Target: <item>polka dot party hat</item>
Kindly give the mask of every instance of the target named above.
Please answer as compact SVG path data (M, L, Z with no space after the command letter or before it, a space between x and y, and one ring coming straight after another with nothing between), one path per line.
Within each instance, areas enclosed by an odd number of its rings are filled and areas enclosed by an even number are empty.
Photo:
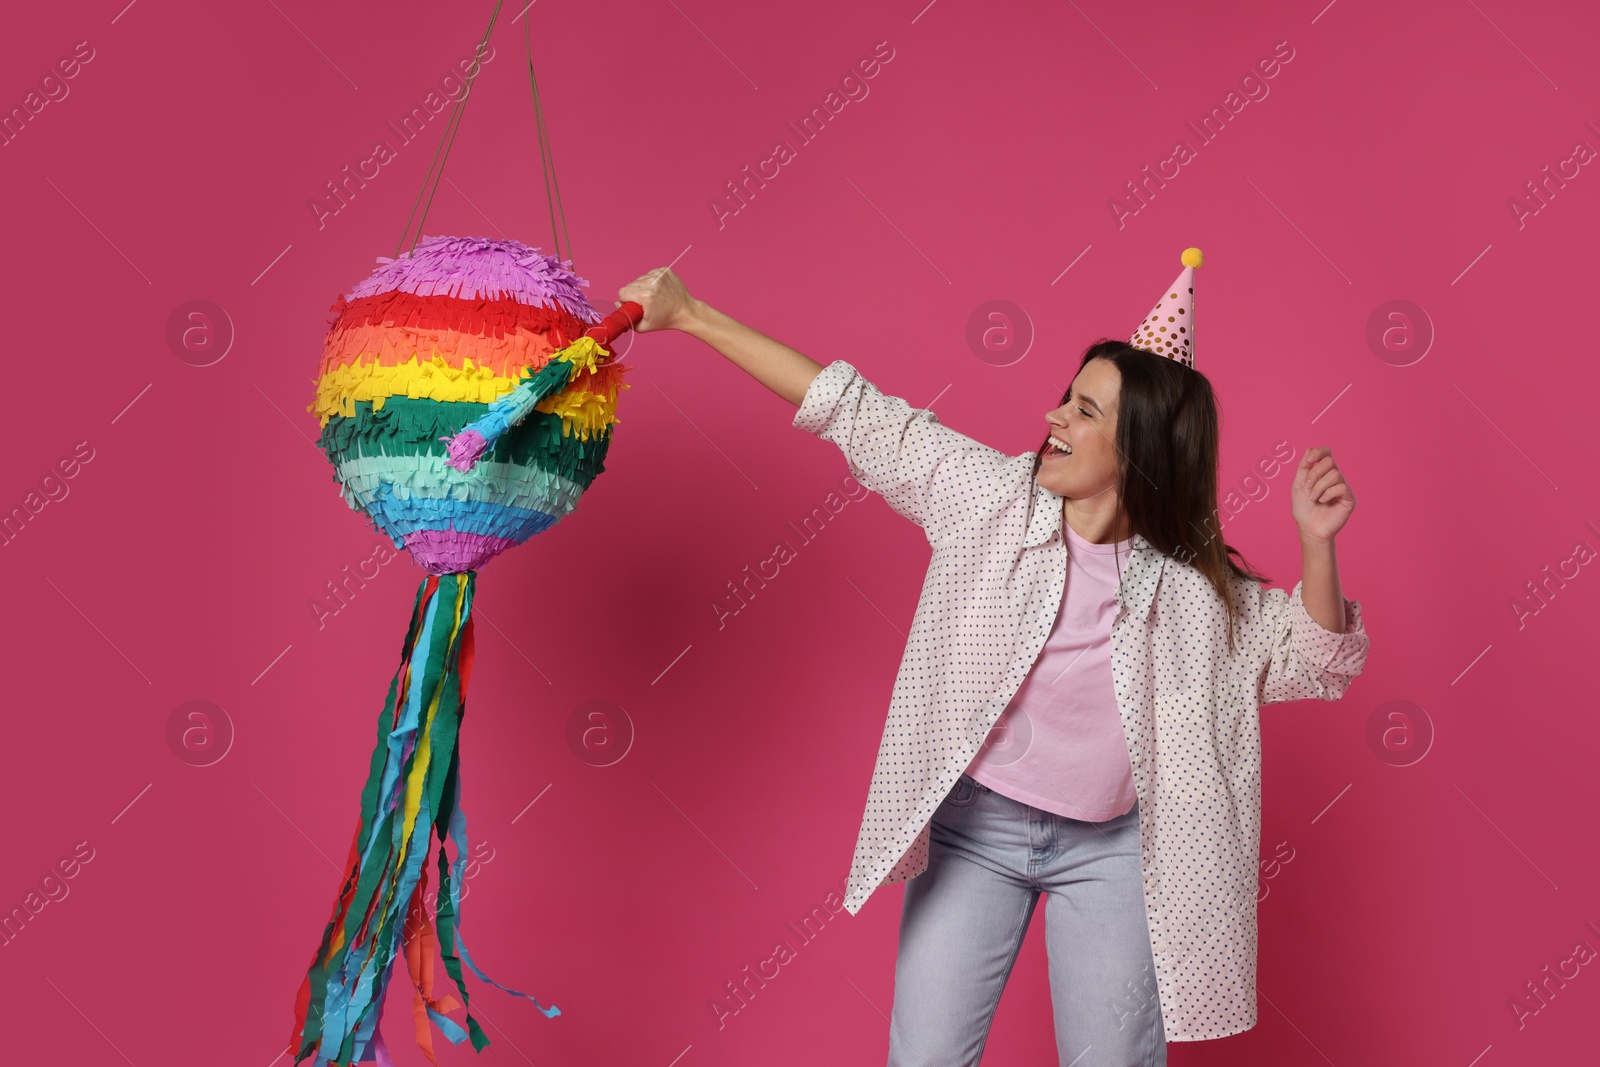
M1202 264L1202 254L1198 248L1191 247L1183 251L1180 258L1184 268L1153 309L1136 330L1130 340L1131 346L1173 358L1192 369L1194 365L1194 271Z

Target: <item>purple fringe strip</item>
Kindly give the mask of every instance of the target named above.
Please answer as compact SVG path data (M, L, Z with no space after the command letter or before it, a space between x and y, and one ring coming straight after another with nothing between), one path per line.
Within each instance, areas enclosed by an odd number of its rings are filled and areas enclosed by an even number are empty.
M346 294L347 301L395 290L421 295L443 295L469 299L492 299L504 297L543 307L559 305L584 322L599 322L602 316L591 306L581 289L589 284L560 261L518 241L475 237L435 236L422 238L410 252L397 258L377 257L378 268Z

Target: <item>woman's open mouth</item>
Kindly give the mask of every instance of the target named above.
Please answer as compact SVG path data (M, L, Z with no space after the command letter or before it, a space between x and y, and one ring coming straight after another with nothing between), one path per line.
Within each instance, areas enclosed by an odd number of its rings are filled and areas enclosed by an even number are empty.
M1042 454L1042 458L1053 458L1071 455L1071 445L1054 437L1050 437Z

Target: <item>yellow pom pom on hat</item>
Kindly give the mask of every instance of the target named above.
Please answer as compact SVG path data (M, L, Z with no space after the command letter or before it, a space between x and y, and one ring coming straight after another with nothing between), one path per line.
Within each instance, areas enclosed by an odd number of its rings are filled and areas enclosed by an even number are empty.
M1134 333L1129 342L1132 346L1177 360L1190 368L1194 368L1194 270L1202 264L1202 252L1192 246L1181 253L1182 271Z

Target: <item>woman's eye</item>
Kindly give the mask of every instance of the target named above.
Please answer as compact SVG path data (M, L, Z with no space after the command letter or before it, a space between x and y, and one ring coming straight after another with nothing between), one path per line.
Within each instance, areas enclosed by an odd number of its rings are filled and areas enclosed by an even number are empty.
M1089 412L1081 407L1076 410L1078 410L1087 417L1091 414Z

